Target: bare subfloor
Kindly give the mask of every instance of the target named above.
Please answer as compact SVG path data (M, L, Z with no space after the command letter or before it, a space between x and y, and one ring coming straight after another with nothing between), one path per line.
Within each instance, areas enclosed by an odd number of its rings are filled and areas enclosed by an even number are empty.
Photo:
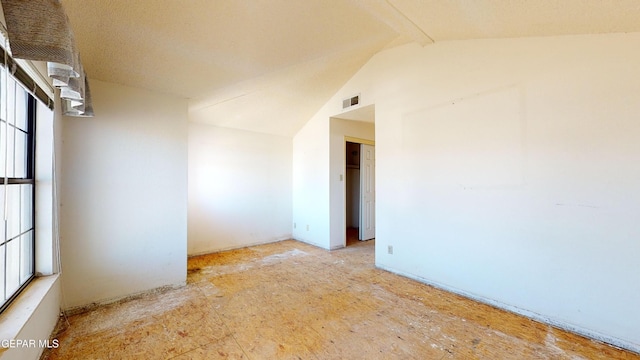
M100 307L92 311L70 317L66 330L56 336L60 342L59 348L44 354L45 359L417 359L640 359L639 355L626 352L487 306L375 268L374 263L374 241L358 242L344 249L330 252L295 241L283 242L190 258L188 283L185 287Z

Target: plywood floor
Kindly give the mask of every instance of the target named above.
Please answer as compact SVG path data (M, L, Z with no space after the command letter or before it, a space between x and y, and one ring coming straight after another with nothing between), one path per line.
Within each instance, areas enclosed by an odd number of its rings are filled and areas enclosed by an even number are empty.
M295 241L283 242L191 258L188 263L188 286L101 307L87 313L71 316L65 331L57 335L61 347L43 355L44 359L640 359L639 355L626 352L513 315L375 268L373 251L374 241L358 242L344 249L330 252Z

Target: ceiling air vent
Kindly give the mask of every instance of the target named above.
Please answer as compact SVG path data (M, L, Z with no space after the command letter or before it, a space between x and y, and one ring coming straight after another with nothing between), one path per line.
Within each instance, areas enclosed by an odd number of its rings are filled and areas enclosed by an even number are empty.
M342 103L343 109L345 109L349 107L354 106L359 104L359 95L357 95L343 100Z

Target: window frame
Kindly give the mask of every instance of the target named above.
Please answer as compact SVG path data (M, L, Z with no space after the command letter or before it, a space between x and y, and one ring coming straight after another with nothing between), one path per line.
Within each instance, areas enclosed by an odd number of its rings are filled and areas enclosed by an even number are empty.
M36 156L36 129L37 99L24 87L23 82L13 76L12 81L15 81L15 86L20 86L21 90L25 91L25 104L26 126L26 131L21 129L14 124L9 124L8 118L1 121L6 123L7 132L11 126L16 131L22 131L26 133L26 149L25 178L3 176L0 180L0 186L5 187L5 197L8 192L8 187L12 185L31 185L31 227L25 231L20 230L20 233L7 240L8 227L5 219L0 219L0 221L5 221L5 233L0 241L0 246L5 246L1 256L4 256L2 263L4 267L2 270L2 287L1 291L4 303L0 304L0 314L11 305L11 304L36 276L35 266L36 264L36 188L35 174ZM31 231L30 248L31 246L29 277L23 281L18 273L19 279L19 285L17 289L7 297L7 252L8 244L13 241L21 241L21 237ZM18 269L20 269L23 252L19 251ZM9 73L5 72L5 81L9 81ZM2 85L3 89L7 89L7 86ZM16 144L14 140L14 155ZM0 69L0 71L7 71L4 69ZM5 215L6 219L10 216ZM4 206L3 202L0 206Z

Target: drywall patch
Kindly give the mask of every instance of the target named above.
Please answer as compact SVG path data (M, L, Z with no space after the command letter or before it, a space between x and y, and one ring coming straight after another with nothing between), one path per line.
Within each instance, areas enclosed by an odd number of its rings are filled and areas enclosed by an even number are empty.
M404 151L412 153L421 158L421 162L406 164L421 173L430 174L427 178L434 182L453 183L467 189L482 188L496 188L520 186L525 182L523 177L526 154L526 131L523 89L514 85L486 91L455 99L403 115L403 141Z

